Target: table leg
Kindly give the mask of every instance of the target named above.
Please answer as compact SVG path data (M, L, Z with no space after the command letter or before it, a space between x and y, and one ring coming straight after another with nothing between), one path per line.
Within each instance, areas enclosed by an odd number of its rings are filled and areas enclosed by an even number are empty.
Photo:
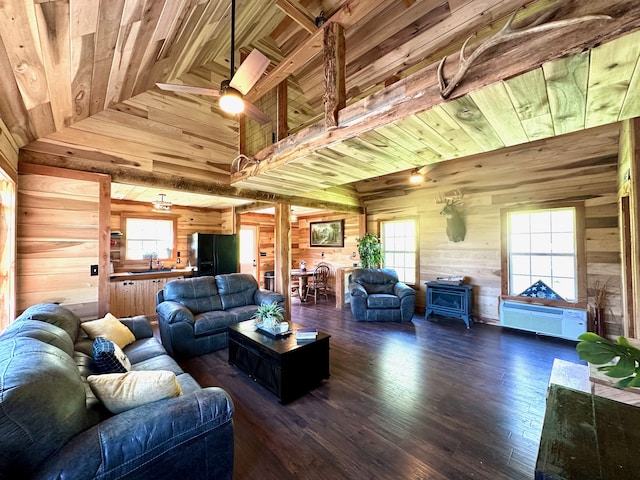
M307 298L307 284L308 284L306 276L300 276L299 279L299 295L300 299L302 302L306 302Z

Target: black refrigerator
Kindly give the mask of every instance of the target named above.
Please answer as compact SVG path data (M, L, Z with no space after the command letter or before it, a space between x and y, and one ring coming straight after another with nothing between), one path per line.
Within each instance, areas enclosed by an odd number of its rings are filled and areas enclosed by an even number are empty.
M239 248L237 235L210 234L196 233L188 235L189 255L190 266L198 268L193 273L194 276L214 276L220 274L234 273L238 272Z

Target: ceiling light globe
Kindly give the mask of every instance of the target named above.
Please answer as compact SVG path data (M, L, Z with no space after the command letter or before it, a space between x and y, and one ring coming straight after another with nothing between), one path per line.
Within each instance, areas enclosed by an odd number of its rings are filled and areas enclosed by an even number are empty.
M236 114L244 112L244 104L242 96L239 91L228 85L226 80L221 87L221 94L219 102L220 108L224 111L228 113Z
M409 182L412 184L418 184L422 183L424 179L423 176L418 173L414 173L416 174L412 174L409 178Z

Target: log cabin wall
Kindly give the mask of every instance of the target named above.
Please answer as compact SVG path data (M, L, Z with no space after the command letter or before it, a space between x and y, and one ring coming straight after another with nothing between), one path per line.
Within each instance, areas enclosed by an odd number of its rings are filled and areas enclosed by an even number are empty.
M572 135L531 143L526 146L433 165L426 174L424 183L420 187L409 186L408 173L366 182L357 186L367 208L367 231L378 233L379 221L419 216L419 268L420 288L417 301L418 308L425 309L425 283L439 276L464 275L475 287L475 314L483 322L499 324L499 297L501 293L501 211L507 207L537 205L541 202L580 201L585 205L585 237L588 285L593 285L596 280L610 281L609 309L605 312L607 335L618 335L623 333L622 304L620 295L621 275L620 246L620 231L618 223L617 171L618 125L593 129L591 136L580 143L572 142ZM436 195L460 189L463 193L466 239L455 244L447 239L445 219L440 215L442 205L436 203Z
M104 314L108 304L108 242L109 176L20 163L17 200L18 211L17 226L17 256L16 260L17 284L16 314L31 305L46 302L57 302L66 306L82 318L95 318ZM98 265L99 275L91 275L90 265Z
M168 216L177 216L177 249L181 254L182 262L180 267L187 267L188 254L187 235L195 232L205 233L229 234L234 232L233 223L233 215L230 209L220 210L204 208L192 208L173 205ZM151 204L140 202L111 199L110 231L122 231L122 216L123 212L145 215L151 214ZM123 261L119 263L114 261L114 271L128 271L133 268L146 266L147 261ZM165 263L165 267L172 267L176 265L176 251L170 261ZM123 252L119 257L124 259Z
M305 260L308 267L312 268L321 262L329 263L332 268L332 274L329 283L330 290L335 293L335 278L336 268L350 267L359 262L357 254L357 239L361 231L360 227L361 215L346 215L342 213L330 213L322 215L301 217L298 222L299 228L297 234L299 249L297 255L292 256L294 266L299 266L300 260ZM315 222L331 221L344 219L344 247L310 247L310 223ZM352 256L355 251L356 257Z
M15 265L16 229L16 193L18 154L18 147L1 117L0 120L0 332L14 319L16 302L15 293Z

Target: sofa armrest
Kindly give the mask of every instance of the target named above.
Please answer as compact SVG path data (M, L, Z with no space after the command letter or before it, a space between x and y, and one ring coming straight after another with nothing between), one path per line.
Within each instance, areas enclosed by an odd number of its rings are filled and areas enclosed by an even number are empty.
M195 323L194 315L187 307L178 302L172 301L165 301L157 305L156 310L158 314L158 321L162 320L165 324L172 324L182 322L186 322L192 325Z
M397 282L394 287L394 295L395 295L402 299L403 298L410 295L416 295L416 294L415 290L411 287L402 282Z
M350 283L348 288L351 296L354 297L362 297L367 298L368 294L366 290L361 284L355 282L351 282L353 283Z
M258 289L255 293L254 298L254 302L256 305L260 305L263 303L277 303L282 304L284 301L284 296L279 293L264 289Z
M233 468L233 403L224 390L213 386L183 396L155 402L118 414L79 434L53 455L38 469L35 479L60 479L77 480L89 478L143 478L166 479L185 478L203 480L212 478L221 479L231 479Z
M147 317L143 315L138 316L125 318L120 318L120 322L127 326L133 333L137 340L145 338L153 337L153 332L151 326Z

